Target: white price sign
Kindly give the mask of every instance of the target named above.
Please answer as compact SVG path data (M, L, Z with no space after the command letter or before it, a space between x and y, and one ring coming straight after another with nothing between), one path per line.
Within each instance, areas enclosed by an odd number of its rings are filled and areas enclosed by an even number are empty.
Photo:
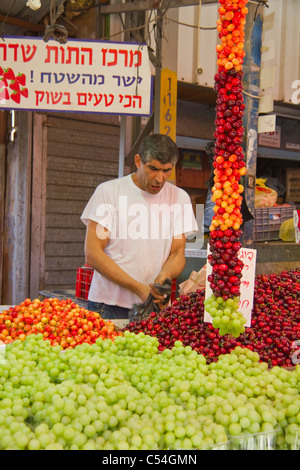
M247 320L245 326L250 328L251 324L251 315L253 307L254 296L255 278L256 259L257 251L254 249L245 248L241 248L238 253L238 258L243 261L244 265L243 267L240 288L240 293L239 310ZM208 276L212 273L212 269L211 265L207 262L207 272L205 294L205 300L210 298L213 293L210 287L210 284L208 280ZM212 323L212 319L209 313L205 309L204 316L204 321L207 322ZM207 255L211 254L210 253L209 246L208 247Z
M272 115L267 115L259 116L258 119L258 133L267 133L272 132L272 133L276 131L276 115L274 114Z

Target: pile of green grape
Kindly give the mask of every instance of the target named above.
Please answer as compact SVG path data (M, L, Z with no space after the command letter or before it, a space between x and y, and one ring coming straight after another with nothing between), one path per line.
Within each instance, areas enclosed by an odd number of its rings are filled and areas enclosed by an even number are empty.
M8 345L0 362L0 450L118 450L199 449L229 448L234 439L240 439L260 433L273 434L277 437L277 448L285 448L291 443L286 441L286 429L291 425L300 426L300 366L291 371L276 367L269 369L266 363L260 362L258 354L240 346L230 353L219 357L218 361L207 364L204 356L177 341L173 348L159 352L157 339L143 333L135 334L125 330L124 335L117 337L114 341L98 339L95 344L81 344L72 349L63 350L59 347L51 347L41 334L28 336L24 342L16 341Z
M227 334L231 335L236 338L245 332L245 325L247 320L239 310L239 297L229 298L224 301L223 297L216 297L212 294L211 296L204 301L205 309L210 315L212 318L212 324L215 328L219 330L219 334L223 336Z

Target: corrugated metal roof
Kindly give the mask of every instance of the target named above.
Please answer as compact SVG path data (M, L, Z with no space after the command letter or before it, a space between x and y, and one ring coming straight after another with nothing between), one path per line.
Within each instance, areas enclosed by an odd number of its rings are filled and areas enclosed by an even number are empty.
M51 0L41 0L41 7L37 10L33 10L27 6L26 7L27 0L0 0L0 33L4 36L15 36L27 34L30 30L30 26L9 24L13 21L9 21L9 19L18 20L36 25L49 13L51 5ZM55 4L56 6L62 2L62 0L55 0ZM5 22L6 15L7 17Z

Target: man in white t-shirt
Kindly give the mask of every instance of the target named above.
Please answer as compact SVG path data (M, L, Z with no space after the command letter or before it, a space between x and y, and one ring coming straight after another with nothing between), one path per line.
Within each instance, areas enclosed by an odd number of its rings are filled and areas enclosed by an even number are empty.
M97 311L105 318L128 318L128 313L134 304L144 302L151 292L158 302L163 302L163 297L153 287L154 283L163 284L167 278L173 279L179 276L185 265L185 251L186 235L197 231L197 226L189 195L182 189L167 181L178 159L178 148L169 136L158 134L152 134L144 139L135 158L136 172L127 176L105 182L99 185L83 211L81 219L86 226L85 255L87 263L95 269L88 297L88 309Z

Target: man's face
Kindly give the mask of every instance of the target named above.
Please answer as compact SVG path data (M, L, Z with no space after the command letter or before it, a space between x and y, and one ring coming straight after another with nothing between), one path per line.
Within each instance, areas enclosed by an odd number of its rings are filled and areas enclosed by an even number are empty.
M135 161L137 168L136 174L134 180L135 184L143 190L151 194L157 194L163 187L166 181L170 176L173 168L173 164L169 163L163 164L158 161L154 159L147 162L143 164L140 155L135 155Z

